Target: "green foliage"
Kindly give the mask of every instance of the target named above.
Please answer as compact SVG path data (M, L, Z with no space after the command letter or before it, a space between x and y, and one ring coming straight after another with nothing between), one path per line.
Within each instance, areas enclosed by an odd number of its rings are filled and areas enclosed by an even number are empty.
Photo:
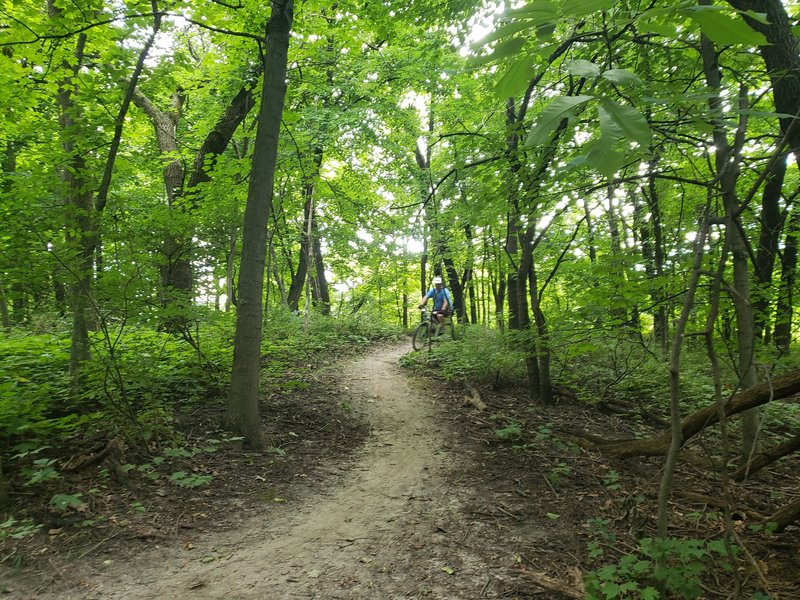
M502 440L517 440L522 438L523 432L521 423L512 420L508 422L506 426L495 431L495 436Z
M461 327L458 339L454 342L446 341L434 347L428 356L412 356L408 355L403 358L403 364L426 369L429 360L437 364L437 373L448 381L467 382L475 386L521 381L524 377L524 358L521 352L510 345L505 335L498 331L477 326Z
M642 538L639 543L639 552L622 556L616 563L606 565L588 573L585 578L587 597L593 600L606 599L655 599L661 597L658 591L661 587L672 597L690 600L701 595L700 577L711 568L731 569L727 549L722 541L690 539L658 539ZM592 557L600 557L599 547L595 544L588 549ZM713 564L719 557L722 561Z

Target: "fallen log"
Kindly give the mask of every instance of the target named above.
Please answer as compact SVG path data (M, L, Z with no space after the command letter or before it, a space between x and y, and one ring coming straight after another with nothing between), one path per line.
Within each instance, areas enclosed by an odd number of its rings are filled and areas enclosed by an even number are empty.
M536 585L548 591L557 593L576 600L584 600L586 596L581 573L577 567L573 567L570 571L570 578L572 581L564 581L556 579L542 573L530 571L522 567L518 571L520 575L530 580Z
M798 499L793 502L783 507L764 520L765 523L772 523L776 524L776 532L783 532L787 526L792 524L800 518L800 499Z
M470 404L478 410L483 411L487 409L488 407L482 399L478 390L470 385L469 389L470 391L470 396L464 399L466 402Z
M746 464L741 466L733 472L730 476L734 481L741 481L765 467L790 454L800 449L800 434L797 434L795 437L783 443L763 451L757 454Z
M724 406L724 414L728 417L762 405L774 400L781 399L800 393L800 370L796 370L743 391L733 396ZM597 446L602 452L620 458L639 456L657 456L666 454L671 442L671 430L667 430L661 435L655 438L643 439L615 440ZM717 404L712 404L688 415L682 421L682 431L684 443L705 428L718 422L719 416Z

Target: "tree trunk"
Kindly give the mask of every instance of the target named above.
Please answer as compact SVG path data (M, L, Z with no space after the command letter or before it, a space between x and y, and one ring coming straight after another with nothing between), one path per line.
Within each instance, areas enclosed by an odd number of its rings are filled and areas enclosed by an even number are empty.
M783 253L781 261L781 279L776 307L776 312L774 332L774 344L784 354L788 354L792 338L792 330L794 293L796 282L798 255L798 245L800 241L800 208L794 206L788 223Z
M798 499L793 502L783 507L772 515L765 519L765 523L773 523L776 527L775 531L780 532L784 531L786 527L796 522L800 517L800 499Z
M71 66L63 66L70 74L60 82L57 96L62 147L69 165L61 170L61 179L65 188L65 238L73 277L70 283L69 302L72 312L72 326L69 373L77 385L81 365L90 358L89 331L90 318L89 313L93 279L94 237L92 197L86 179L86 167L82 152L76 147L74 130L82 114L72 95L77 91L77 71L83 63L86 35L79 33L74 55L75 63ZM58 12L51 1L48 6L52 17Z
M766 23L754 20L745 14L742 15L748 25L765 36L767 44L759 48L772 82L775 111L791 116L780 118L781 130L786 137L798 165L800 165L800 126L796 125L794 115L800 114L800 54L798 50L798 42L793 30L793 24L788 15L784 3L777 0L728 0L729 4L745 13L749 11L766 14Z
M293 0L274 0L268 24L263 87L244 222L241 265L232 375L227 405L226 421L234 431L244 436L255 450L264 450L266 443L259 413L260 347L262 332L262 301L266 247L266 229L274 193L274 179L280 129L286 90L286 78L288 51L293 15Z
M757 472L763 468L800 449L800 434L797 435L783 443L763 451L752 457L750 461L740 467L730 474L731 479L738 481L742 481L747 477Z
M748 389L757 383L755 359L755 324L750 297L750 285L748 243L738 216L741 211L736 189L736 185L739 174L739 154L741 143L739 136L743 131L745 121L741 122L734 147L729 143L722 115L722 103L718 95L721 88L721 74L714 45L706 36L702 36L700 48L707 84L714 94L708 101L714 125L713 136L716 148L715 158L719 184L725 210L726 240L731 252L733 267L733 299L737 330L738 370L739 384L742 389ZM758 409L742 414L742 458L745 463L758 450L759 416ZM740 103L746 103L746 94L743 89L740 93Z
M6 333L10 333L12 326L8 309L8 300L6 296L4 282L0 276L0 317L3 329Z
M308 266L309 244L309 240L307 232L310 228L309 220L311 216L312 208L312 194L313 190L310 185L306 185L304 189L304 196L306 200L304 207L304 219L297 270L294 272L287 297L287 303L290 310L294 312L299 311L299 303L306 281Z
M724 404L724 416L729 417L756 408L773 400L779 400L800 392L800 370L796 370L775 378L769 382L763 382L749 389L741 391ZM635 440L613 441L600 445L599 449L608 454L622 458L637 456L654 456L663 455L670 445L671 431L666 431L660 437L644 440ZM719 421L718 406L714 403L683 418L681 422L681 429L683 436L683 444L695 435Z
M177 201L183 194L185 172L179 153L177 137L177 128L185 98L182 90L178 90L173 94L171 111L162 111L152 101L138 90L134 96L134 103L143 110L150 120L153 127L158 148L164 158L163 179L169 209L174 215L186 209L177 205ZM176 232L170 229L166 232L162 248L163 262L160 268L163 306L185 309L191 304L193 287L193 272L191 260L193 249L191 231ZM179 316L167 318L166 328L179 327L186 319Z
M786 168L786 162L783 156L777 160L773 161L766 179L762 199L759 240L754 268L757 285L757 292L753 304L756 333L756 338L768 342L770 333L769 322L769 314L773 291L772 281L775 259L778 253L780 239L785 219L785 213L781 211L780 202Z

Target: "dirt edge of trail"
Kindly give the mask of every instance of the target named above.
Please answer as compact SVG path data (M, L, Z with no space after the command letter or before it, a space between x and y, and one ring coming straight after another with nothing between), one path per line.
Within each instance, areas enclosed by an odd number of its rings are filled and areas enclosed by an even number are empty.
M90 555L68 568L59 587L27 593L20 590L14 597L43 599L119 599L172 598L212 599L313 598L337 599L378 598L471 598L489 586L496 570L476 551L481 522L464 518L463 503L475 490L458 482L457 474L466 471L462 461L469 460L456 450L447 426L446 409L429 383L416 380L400 370L399 358L410 349L406 343L377 348L337 365L339 402L345 402L369 423L369 437L347 467L329 466L330 477L309 486L291 501L275 496L262 514L248 519L232 530L198 535L184 534L125 560Z

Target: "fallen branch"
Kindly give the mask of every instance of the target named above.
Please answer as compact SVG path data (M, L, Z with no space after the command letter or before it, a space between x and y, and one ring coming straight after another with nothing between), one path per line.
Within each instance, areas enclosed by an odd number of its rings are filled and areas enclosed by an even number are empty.
M530 580L539 587L552 592L556 592L573 599L578 600L585 600L585 593L581 573L577 567L572 567L570 575L573 582L568 582L556 579L542 573L533 572L523 568L519 568L519 574Z
M781 532L789 525L800 519L800 499L798 499L793 502L783 507L770 516L765 519L765 523L775 523L777 526L775 532Z
M790 454L800 449L800 434L797 434L795 437L781 444L756 454L748 463L740 467L730 475L733 480L738 481L742 481L748 476L775 462L781 458Z
M466 402L470 404L478 410L483 411L487 409L488 407L482 399L479 392L475 387L469 386L470 396L464 399Z
M800 392L800 370L795 370L772 380L743 391L732 397L724 406L724 414L728 417L762 405L774 400L785 398ZM607 441L597 446L604 453L621 458L636 456L657 456L666 454L671 441L671 429L656 438ZM719 414L717 404L713 404L688 415L682 420L682 431L684 443L705 428L718 422Z

